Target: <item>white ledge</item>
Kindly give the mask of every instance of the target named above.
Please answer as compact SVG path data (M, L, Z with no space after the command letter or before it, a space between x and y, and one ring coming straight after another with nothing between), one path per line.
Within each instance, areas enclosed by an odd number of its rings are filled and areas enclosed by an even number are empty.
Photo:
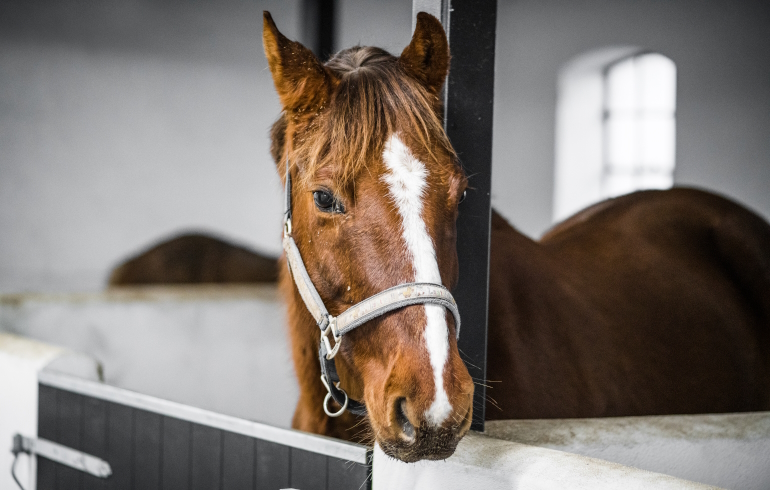
M694 490L718 488L610 462L555 450L495 439L476 433L470 433L461 441L454 455L445 461L426 461L410 464L406 464L388 457L376 446L374 454L374 490L392 490L410 488L425 490L445 490L459 488L466 490L557 490L567 489L586 490L622 489L627 490Z

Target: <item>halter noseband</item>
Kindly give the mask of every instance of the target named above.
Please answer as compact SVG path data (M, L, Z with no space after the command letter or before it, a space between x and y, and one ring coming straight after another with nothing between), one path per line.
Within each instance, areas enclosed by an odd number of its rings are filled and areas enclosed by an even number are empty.
M284 233L282 242L291 275L303 301L320 329L319 359L321 368L321 380L327 390L323 405L324 412L331 417L338 417L347 410L356 415L363 415L367 413L365 404L349 398L345 391L339 387L340 380L335 365L334 358L339 350L343 336L372 319L397 309L416 304L433 304L445 307L454 317L457 339L460 332L460 315L455 301L450 292L440 284L426 283L405 283L382 291L352 306L336 317L329 314L310 278L292 235L291 216L292 212L291 199L291 177L289 169L289 160L287 155L286 166ZM331 412L328 407L328 401L333 398L342 408L336 412ZM330 333L334 341L333 347L329 338Z

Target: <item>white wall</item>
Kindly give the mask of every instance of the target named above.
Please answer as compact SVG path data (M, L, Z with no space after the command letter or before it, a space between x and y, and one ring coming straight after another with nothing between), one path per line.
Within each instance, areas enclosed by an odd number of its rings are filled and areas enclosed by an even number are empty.
M594 0L579 2L564 0L500 0L498 4L493 169L493 205L524 232L537 237L549 226L552 213L552 199L557 78L560 67L578 55L601 47L631 45L652 49L670 57L677 65L677 135L675 183L709 188L733 197L770 219L770 47L767 31L770 20L770 10L762 2L717 0L704 1L682 0L662 2L650 0Z
M0 291L99 289L111 268L119 260L163 236L186 229L206 229L276 255L280 250L281 188L269 152L268 130L280 110L261 46L262 9L271 10L280 26L290 37L298 34L298 1L154 2L141 0L129 2L4 2L0 8L0 265Z

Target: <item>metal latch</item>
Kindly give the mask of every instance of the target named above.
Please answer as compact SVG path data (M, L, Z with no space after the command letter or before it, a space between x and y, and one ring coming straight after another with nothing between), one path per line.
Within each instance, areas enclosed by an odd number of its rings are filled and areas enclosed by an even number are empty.
M108 478L112 473L109 463L99 458L45 439L24 437L20 434L15 434L13 440L13 445L12 452L16 455L21 452L31 455L41 456L50 460L101 478Z

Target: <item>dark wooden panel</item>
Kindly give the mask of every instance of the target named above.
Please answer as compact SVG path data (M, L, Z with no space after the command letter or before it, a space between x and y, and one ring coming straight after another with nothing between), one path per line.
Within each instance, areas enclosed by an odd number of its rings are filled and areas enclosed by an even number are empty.
M329 457L327 462L328 472L328 481L327 488L330 490L369 490L371 487L371 470L369 465L361 464L335 458Z
M87 453L108 461L109 458L107 444L107 404L105 401L89 397L83 397L83 421L82 450ZM87 474L83 474L83 488L87 490L102 490L106 488L106 480Z
M162 419L161 415L141 410L135 410L134 419L134 450L135 454L133 460L133 488L143 490L160 490L161 478L161 429Z
M494 85L495 36L497 0L450 1L451 5L449 33L452 59L446 90L445 126L449 137L469 178L469 187L465 201L460 205L457 223L457 248L460 272L459 281L454 293L462 318L463 326L458 346L472 377L477 381L474 398L473 430L484 431L486 365L489 288L489 264L491 201L492 137Z
M108 403L108 462L111 466L113 474L107 481L107 488L111 490L130 490L134 487L132 483L133 435L133 425L134 409L114 403Z
M327 486L327 457L323 455L294 448L291 448L291 487L301 490L326 490Z
M226 490L252 490L255 485L255 439L244 435L225 432L223 434L223 447L222 488Z
M57 430L57 390L47 386L39 385L38 414L38 436L47 440L58 441ZM44 458L38 458L37 463L37 484L39 489L56 490L56 464Z
M291 456L289 447L262 440L256 440L257 451L256 458L256 490L270 490L290 487L290 461Z
M169 417L164 417L162 425L163 438L162 449L162 486L164 490L186 489L191 487L191 467L192 423Z
M81 439L83 415L83 396L71 392L60 390L57 396L57 414L58 442L73 449L82 450ZM59 464L57 468L57 484L59 488L70 490L82 488L83 472L67 466Z
M220 489L221 477L222 435L222 431L209 427L193 423L192 434L192 489L207 490L213 490Z

